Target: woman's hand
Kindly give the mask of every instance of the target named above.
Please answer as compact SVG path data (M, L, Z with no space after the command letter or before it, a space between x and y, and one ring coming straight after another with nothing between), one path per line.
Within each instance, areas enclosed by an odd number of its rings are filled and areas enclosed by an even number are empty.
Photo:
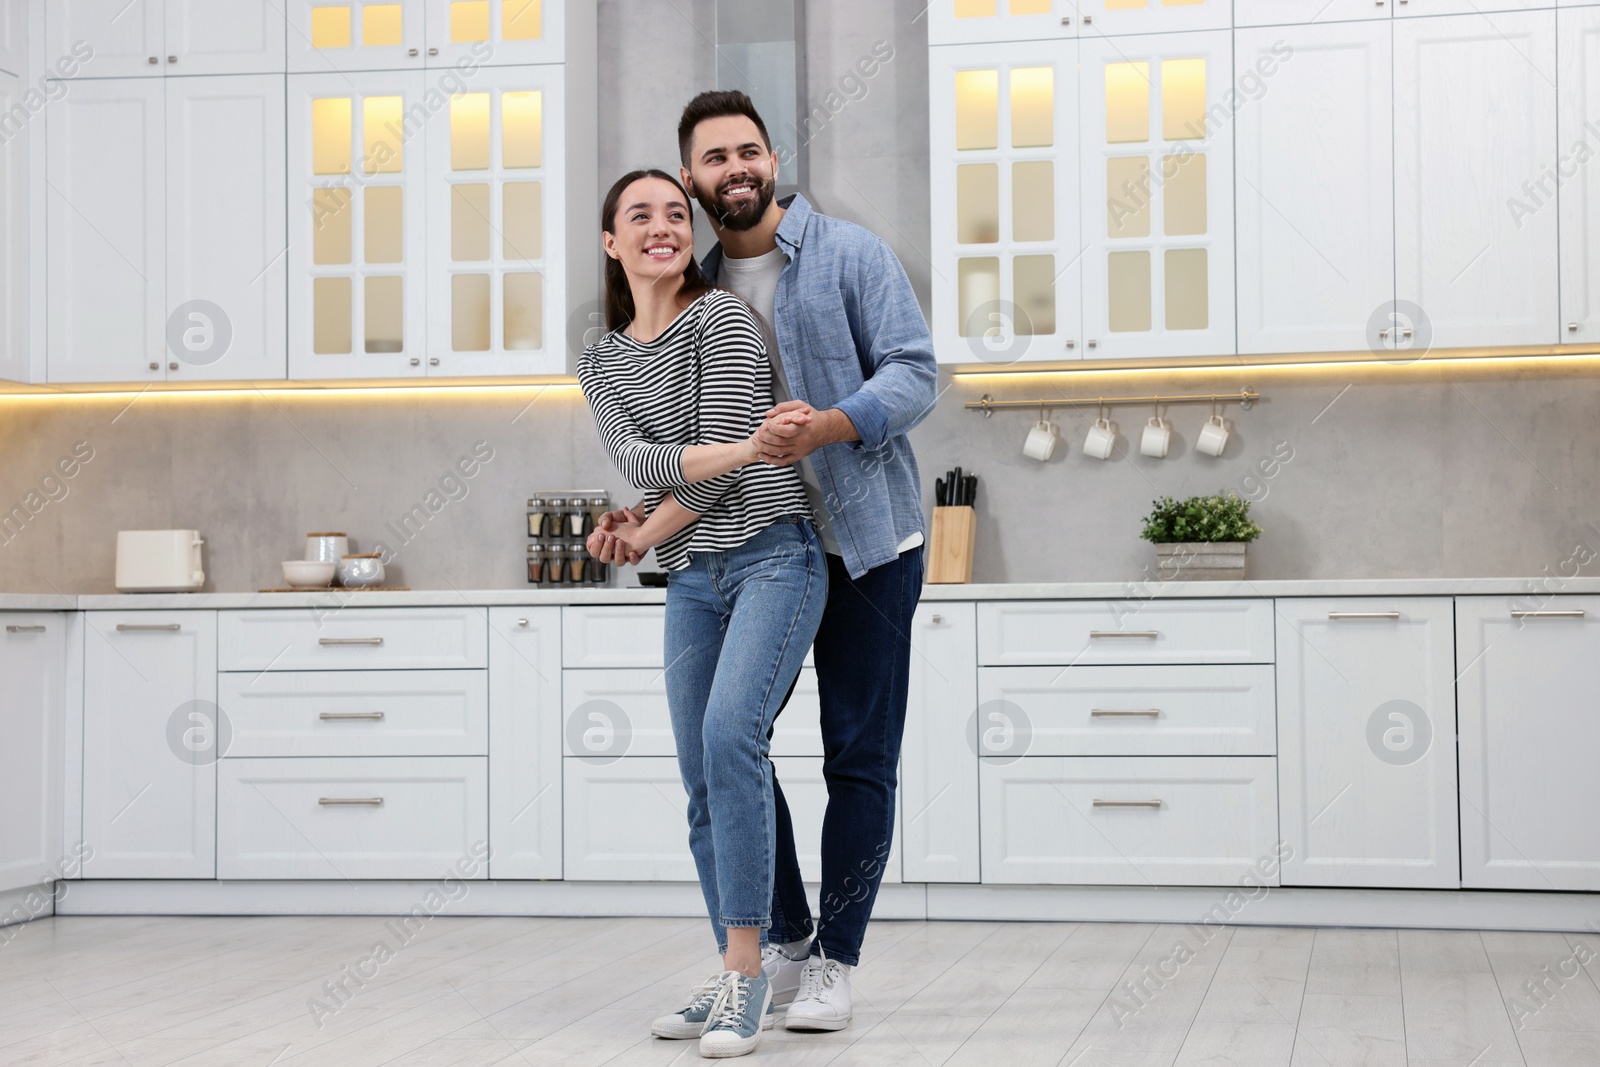
M787 453L792 438L800 433L800 428L808 425L813 421L814 409L800 401L789 401L769 411L765 421L752 436L751 440L756 450L759 461L772 465L784 465L795 460L788 458Z
M620 566L625 564L638 565L643 554L631 554L624 549L619 550L618 541L605 536L623 523L643 524L644 519L635 508L625 508L620 510L607 512L601 518L596 529L588 538L587 545L590 555L601 561Z
M601 559L621 560L625 559L635 563L655 546L655 541L643 532L643 524L636 522L627 522L612 525L610 529L604 530L597 529L588 537L587 546L590 554Z

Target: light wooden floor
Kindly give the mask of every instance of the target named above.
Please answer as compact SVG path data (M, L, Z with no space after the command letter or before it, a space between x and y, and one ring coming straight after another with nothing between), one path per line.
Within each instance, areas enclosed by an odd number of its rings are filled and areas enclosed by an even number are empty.
M1600 1065L1600 991L1591 969L1568 980L1560 976L1577 943L1600 950L1600 938L1545 934L1241 927L1215 930L1209 942L1193 928L1159 924L875 923L855 979L856 1022L840 1034L769 1033L749 1063L998 1067L1215 1064L1236 1067L1383 1065ZM0 1063L212 1067L377 1067L381 1065L687 1065L701 1062L694 1043L650 1038L647 1024L716 967L704 921L433 918L404 945L383 918L89 918L41 919L0 945ZM322 985L361 964L380 940L396 951L382 965L368 964L338 1006ZM315 996L332 1008L319 1028L307 1003ZM1524 980L1546 981L1543 1003L1521 989Z

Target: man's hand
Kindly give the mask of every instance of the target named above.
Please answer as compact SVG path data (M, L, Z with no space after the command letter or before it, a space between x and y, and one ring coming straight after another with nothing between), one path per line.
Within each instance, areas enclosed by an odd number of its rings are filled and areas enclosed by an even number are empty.
M626 564L637 565L645 553L632 551L625 542L621 542L613 535L616 530L626 525L639 526L645 520L630 507L605 513L588 539L587 546L591 555L602 562L620 566Z
M836 409L816 410L803 401L791 400L778 405L767 412L765 421L754 436L761 450L761 461L776 466L792 465L827 444L859 439L854 426L844 413Z

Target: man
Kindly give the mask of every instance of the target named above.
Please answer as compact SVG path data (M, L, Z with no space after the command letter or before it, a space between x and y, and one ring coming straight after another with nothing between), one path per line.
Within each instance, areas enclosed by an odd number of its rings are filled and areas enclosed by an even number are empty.
M911 626L923 579L923 523L919 474L906 434L932 410L936 397L936 367L930 335L904 270L885 242L860 226L816 213L801 195L774 200L778 166L765 125L745 93L703 92L686 106L678 128L683 181L707 212L719 242L702 263L708 278L745 298L764 322L778 403L758 434L765 463L799 465L828 555L829 599L814 648L829 800L822 833L822 882L815 938L797 858L792 825L779 783L774 781L777 830L774 902L764 961L776 1004L792 999L785 1022L790 1030L839 1030L851 1022L850 970L855 965L892 841L897 766L906 712ZM771 416L796 409L812 412L804 425L780 425ZM633 517L621 511L605 517L602 528Z

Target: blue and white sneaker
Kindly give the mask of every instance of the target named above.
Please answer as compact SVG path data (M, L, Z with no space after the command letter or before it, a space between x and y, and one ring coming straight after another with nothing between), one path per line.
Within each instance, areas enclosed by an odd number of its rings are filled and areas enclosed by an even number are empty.
M661 1038L682 1040L700 1037L702 1032L721 991L724 975L720 973L709 978L690 993L686 1006L677 1012L657 1018L651 1025L652 1034Z
M759 1045L761 1031L774 1025L775 1016L771 1009L771 988L765 973L750 977L735 971L727 971L720 976L722 985L700 1038L699 1050L703 1057L722 1058L746 1055Z

